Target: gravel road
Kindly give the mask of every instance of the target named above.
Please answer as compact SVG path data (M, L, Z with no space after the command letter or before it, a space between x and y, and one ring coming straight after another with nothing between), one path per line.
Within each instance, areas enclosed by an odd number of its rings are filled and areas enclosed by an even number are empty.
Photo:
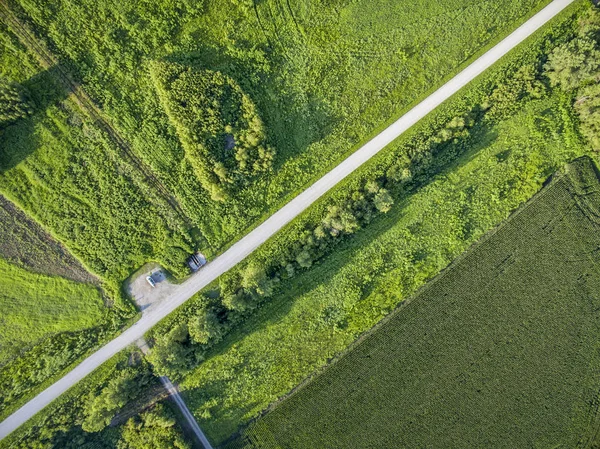
M193 276L178 286L171 295L155 306L149 308L138 322L82 362L69 373L24 405L0 424L0 439L4 438L58 397L113 356L138 340L158 322L189 299L201 289L237 264L343 179L371 158L442 103L496 62L503 56L554 17L575 0L554 0L546 7L428 97L288 203L264 222L221 255L205 266Z

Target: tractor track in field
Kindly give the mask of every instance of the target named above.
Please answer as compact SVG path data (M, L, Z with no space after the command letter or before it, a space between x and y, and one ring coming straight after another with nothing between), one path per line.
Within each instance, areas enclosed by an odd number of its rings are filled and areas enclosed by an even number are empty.
M128 143L108 121L102 112L79 83L75 81L60 63L58 59L41 43L31 30L16 17L4 0L0 0L0 17L23 45L36 56L41 66L45 69L54 69L58 79L65 89L72 94L73 98L81 110L88 115L101 130L105 132L132 166L138 170L148 185L156 190L182 219L189 225L189 218L166 186L156 177L152 171L133 151Z

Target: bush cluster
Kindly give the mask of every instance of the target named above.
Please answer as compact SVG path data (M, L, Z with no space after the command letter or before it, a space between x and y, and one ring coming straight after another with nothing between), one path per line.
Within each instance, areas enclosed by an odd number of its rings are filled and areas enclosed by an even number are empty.
M580 19L575 37L564 44L557 47L550 55L548 61L544 67L545 73L553 86L557 86L566 92L575 96L575 102L574 106L581 123L581 132L596 151L600 151L600 14L597 9L590 9Z
M151 73L160 99L172 124L176 129L189 162L194 168L198 179L214 200L222 201L227 198L233 187L247 184L251 178L271 168L275 153L273 148L265 144L265 134L263 124L252 101L232 78L220 72L190 67L177 63L156 61L151 64Z

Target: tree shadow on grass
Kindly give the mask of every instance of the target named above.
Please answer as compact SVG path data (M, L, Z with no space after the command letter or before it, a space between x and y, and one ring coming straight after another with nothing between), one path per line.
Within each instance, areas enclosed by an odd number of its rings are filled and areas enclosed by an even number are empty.
M13 168L34 153L39 143L35 135L36 125L43 120L47 108L67 98L69 92L58 80L59 65L40 72L21 84L23 88L26 99L34 109L32 114L9 125L0 131L0 174Z

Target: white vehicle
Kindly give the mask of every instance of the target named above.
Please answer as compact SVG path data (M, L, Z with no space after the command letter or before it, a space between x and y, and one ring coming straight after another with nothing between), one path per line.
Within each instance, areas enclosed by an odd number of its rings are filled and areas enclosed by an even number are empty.
M206 258L202 253L198 252L198 253L194 254L188 258L188 264L193 273L197 271L208 262Z
M151 277L153 276L148 276L147 275L146 280L150 285L150 286L154 288L156 285L156 284L153 278Z

